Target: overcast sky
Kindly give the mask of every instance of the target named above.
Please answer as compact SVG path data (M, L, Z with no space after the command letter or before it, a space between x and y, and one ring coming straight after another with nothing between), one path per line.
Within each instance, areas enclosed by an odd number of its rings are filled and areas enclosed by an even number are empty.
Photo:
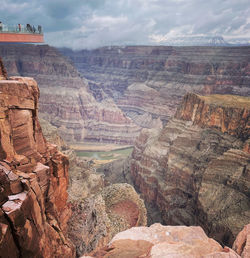
M77 49L98 47L105 45L150 44L162 44L170 38L182 36L210 36L221 35L226 38L237 37L250 37L250 0L32 0L28 1L22 0L1 0L0 9L0 19L3 23L10 24L23 24L42 25L44 31L46 43L54 46L63 47L63 46Z

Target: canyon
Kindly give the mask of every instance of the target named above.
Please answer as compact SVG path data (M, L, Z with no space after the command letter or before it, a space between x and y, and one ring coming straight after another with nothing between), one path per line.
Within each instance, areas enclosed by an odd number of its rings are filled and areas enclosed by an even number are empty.
M32 77L38 82L40 89L40 96L39 109L41 117L49 121L52 125L57 127L62 138L67 142L77 142L90 141L105 142L123 144L132 144L141 129L119 109L112 99L107 98L104 93L101 101L97 101L89 90L87 80L81 77L78 72L71 63L54 48L47 45L15 45L3 44L0 48L0 55L7 70L9 75L16 76L18 75Z
M114 185L104 188L99 175L97 182L101 191L94 190L95 196L88 199L77 196L75 201L72 197L73 193L72 188L67 191L73 177L69 178L69 158L58 150L56 145L50 143L44 138L38 117L38 100L40 92L37 83L33 78L16 76L8 77L2 62L0 59L0 187L1 192L0 199L0 256L4 258L11 257L73 257L107 244L117 232L135 226L145 226L147 221L144 203L131 185L125 184ZM50 138L59 143L61 148L67 148L59 137ZM46 135L56 135L54 129ZM85 181L90 182L86 179L92 175L85 175ZM89 195L92 188L88 184ZM77 176L81 178L81 173Z
M148 128L159 127L161 123L165 124L174 114L184 95L189 92L192 92L203 95L210 94L230 94L246 96L250 95L249 80L250 68L249 62L250 56L250 47L178 47L156 46L132 46L120 47L113 46L90 50L73 51L68 49L59 50L65 55L69 57L84 77L89 80L90 89L94 95L100 96L99 92L103 92L113 99L117 106L139 126L143 128Z
M124 251L128 258L131 253L127 246L134 246L135 255L158 257L170 249L177 254L201 257L199 243L203 248L204 257L248 257L249 237L250 205L249 201L250 177L250 128L249 47L236 48L180 47L107 47L95 50L73 51L65 49L59 50L72 60L67 59L54 48L44 45L0 45L0 55L11 77L8 77L1 61L0 84L1 115L0 119L1 194L1 227L0 251L8 250L13 257L24 256L53 257L65 254L69 257L80 256L87 253L94 257L115 257ZM135 144L132 156L119 164L107 164L107 170L117 170L113 173L99 174L87 163L76 157L65 142L76 143L85 141L130 144ZM147 222L145 207L140 195L148 206L153 206L159 218L166 226L155 224L149 228L137 226L146 226ZM41 115L44 133L69 156L70 160L53 145L45 141L38 118L38 107ZM120 180L134 185L140 196L128 184L117 184ZM139 227L121 233L115 236L119 232L135 226ZM72 169L68 174L69 162ZM230 249L224 245L233 247L234 251ZM153 214L151 223L155 222ZM193 239L192 234L199 236ZM39 82L39 90L35 79ZM57 129L63 141L57 134ZM104 187L108 181L109 187ZM122 166L121 176L119 170ZM80 72L74 67L73 62Z
M59 129L59 133L66 142L80 142L87 141L123 144L133 144L142 128L158 128L165 124L174 114L184 95L188 92L192 92L203 95L212 94L230 94L246 96L250 96L249 81L250 68L249 63L250 47L185 47L143 46L111 47L105 47L93 50L73 51L69 49L56 49L47 45L8 45L2 44L0 48L0 54L9 74L33 77L39 83L41 94L39 107L42 118L47 120Z

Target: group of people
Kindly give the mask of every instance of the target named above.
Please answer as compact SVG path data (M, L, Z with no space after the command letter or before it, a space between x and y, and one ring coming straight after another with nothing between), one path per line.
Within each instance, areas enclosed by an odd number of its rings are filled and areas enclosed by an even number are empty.
M23 29L21 24L20 24L18 24L16 28L16 31L20 32L22 31L26 32L24 31L31 33L36 33L37 30L37 33L41 34L42 33L42 29L41 25L38 25L37 28L33 25L32 27L30 24L27 24L25 28L23 25ZM0 31L3 31L3 27L4 27L2 22L0 20ZM8 26L7 27L7 31L14 31L12 30L14 29L10 30Z
M37 28L37 30L34 25L32 26L29 24L26 25L26 30L31 33L36 33L36 29L40 35L42 33L42 29L41 25L38 25ZM18 23L19 31L21 31L21 25L19 24Z

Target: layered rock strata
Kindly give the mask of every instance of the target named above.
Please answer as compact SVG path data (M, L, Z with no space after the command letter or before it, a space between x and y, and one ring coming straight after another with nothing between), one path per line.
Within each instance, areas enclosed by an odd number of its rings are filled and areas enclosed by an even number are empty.
M153 128L158 117L165 123L175 113L176 109L182 98L188 92L192 92L204 95L207 94L234 94L246 96L250 96L249 80L250 68L249 64L250 58L250 47L178 47L156 46L128 46L126 47L105 47L93 50L72 51L68 49L62 49L61 52L70 58L84 77L90 81L90 87L93 92L101 91L100 89L113 98L116 104L139 125L146 128Z
M112 240L107 247L98 252L92 253L92 257L119 257L128 258L145 257L160 258L158 257L170 258L174 257L179 258L185 257L190 258L214 258L218 257L231 258L241 257L238 254L228 247L222 248L222 246L214 240L210 238L208 238L202 228L193 226L189 227L185 226L163 226L160 224L155 224L149 227L142 227L132 228L116 235Z
M131 174L135 184L147 202L156 204L161 212L164 223L172 225L193 225L198 224L202 226L208 234L217 240L226 244L232 244L234 239L243 226L249 222L250 216L249 192L250 186L249 176L250 170L250 156L245 147L249 137L249 121L250 99L245 97L211 95L206 97L188 93L175 115L162 130L144 129L136 141L131 163Z
M67 237L67 223L70 216L71 212L67 204L68 168L68 158L58 151L55 145L47 143L43 136L37 115L38 111L38 104L39 90L37 84L32 78L22 77L13 77L8 80L0 80L0 187L1 191L0 204L0 251L1 257L60 257L64 256L71 257L75 255L74 247Z
M126 117L113 100L104 95L101 99L96 96L96 99L88 89L88 82L83 78L79 74L72 64L57 51L56 49L46 45L1 45L0 50L0 56L2 56L4 63L10 75L18 75L34 77L39 84L41 94L39 108L42 117L58 128L60 134L64 140L69 142L94 141L111 142L125 144L132 144L139 132L140 128L134 124L130 118Z

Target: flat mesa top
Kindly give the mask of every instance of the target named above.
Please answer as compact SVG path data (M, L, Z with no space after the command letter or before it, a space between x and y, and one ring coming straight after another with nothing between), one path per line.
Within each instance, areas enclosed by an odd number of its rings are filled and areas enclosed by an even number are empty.
M226 95L212 94L214 95L210 95L204 96L198 95L198 97L205 101L206 104L211 104L213 105L226 107L241 108L250 109L250 97L246 97L235 95Z

